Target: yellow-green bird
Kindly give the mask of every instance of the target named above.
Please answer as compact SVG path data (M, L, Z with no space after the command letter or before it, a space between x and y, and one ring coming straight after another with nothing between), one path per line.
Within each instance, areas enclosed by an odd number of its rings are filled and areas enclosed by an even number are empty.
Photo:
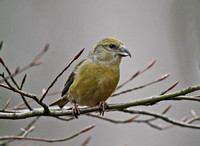
M78 109L77 104L83 106L94 106L99 104L100 107L102 107L102 113L105 109L105 101L108 99L115 89L118 83L120 75L120 71L119 67L122 57L131 56L130 52L126 49L123 43L117 39L110 37L108 37L103 39L96 43L89 53L86 59L83 60L78 63L69 77L64 86L62 93L63 96L49 106L57 105L61 108L70 101L74 106L73 111L74 115L80 114Z

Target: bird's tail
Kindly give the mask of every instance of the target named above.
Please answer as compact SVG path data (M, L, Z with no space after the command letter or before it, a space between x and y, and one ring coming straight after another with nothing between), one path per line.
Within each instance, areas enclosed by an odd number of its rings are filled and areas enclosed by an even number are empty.
M69 101L67 97L65 96L64 96L60 98L54 102L49 105L50 106L58 105L60 108L63 108Z

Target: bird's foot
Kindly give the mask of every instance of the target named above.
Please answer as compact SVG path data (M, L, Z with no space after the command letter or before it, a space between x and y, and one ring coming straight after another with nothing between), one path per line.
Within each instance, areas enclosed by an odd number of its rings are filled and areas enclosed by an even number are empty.
M108 104L104 101L100 101L102 102L99 102L99 106L100 112L99 110L100 114L100 115L104 116L105 109L108 108Z
M77 104L75 103L74 102L72 109L72 115L76 118L78 119L78 115L80 115L80 111Z

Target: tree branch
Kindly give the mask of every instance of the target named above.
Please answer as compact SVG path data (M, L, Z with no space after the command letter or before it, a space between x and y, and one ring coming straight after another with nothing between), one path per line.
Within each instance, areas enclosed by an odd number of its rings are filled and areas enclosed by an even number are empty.
M18 69L17 67L14 73L13 72L11 76L10 75L4 78L8 79L12 76L13 77L14 77L19 74L27 70L28 70L28 69L41 64L41 62L39 60L47 51L49 48L49 44L46 44L44 48L31 62L32 63L30 63L22 68L20 70L19 66ZM4 82L4 79L2 80L0 80L0 83ZM0 44L0 46L3 42L3 40Z
M26 130L30 129L37 121L40 117L37 117L35 118L29 123L25 129ZM16 139L9 139L1 143L1 145L5 145L15 140ZM20 131L17 136L22 136L23 135L25 131Z
M145 99L142 99L134 101L124 103L110 104L106 111L115 111L125 109L130 107L137 106L146 105L144 106L152 105L161 101L172 100L177 100L176 98L179 96L188 94L189 93L199 90L200 90L200 86L193 86L188 88L187 88L180 91L168 94L157 96L150 97ZM22 119L37 116L61 116L72 115L72 110L68 110L68 108L59 109L59 108L56 109L51 107L49 113L44 113L44 110L40 108L37 109L32 110L34 111L22 110L18 110L18 113L6 113L0 112L0 118L3 119ZM99 111L99 107L97 106L93 107L88 107L80 108L80 113L83 114L89 113L91 112L95 112ZM193 99L190 100L193 101ZM180 101L180 96L179 99ZM187 100L189 100L188 98ZM183 99L184 101L184 98Z
M60 72L49 86L43 95L40 100L41 103L45 97L50 89L55 83L60 76L67 70L76 59L78 59L78 58L82 53L84 51L84 47L73 59L62 71L63 72Z
M153 84L156 83L160 82L161 81L162 81L168 77L169 77L169 74L166 74L161 77L155 80L140 86L125 90L121 92L112 94L111 97L117 96L125 93L131 92L131 91L140 89Z
M0 58L0 61L2 65L3 65L11 79L11 80L17 88L17 89L21 90L25 81L26 77L26 74L24 77L22 81L21 87L19 86L17 82L16 82L9 69L4 62L2 58ZM32 109L28 103L25 98L21 93L20 95L23 101L30 111L31 109L32 111ZM7 78L6 78L3 76L2 76L5 82L8 83Z
M78 132L71 136L65 138L51 139L40 138L32 137L15 136L4 136L0 137L0 140L8 140L12 139L19 140L26 140L35 141L50 142L48 143L59 142L66 141L78 136L79 135L88 131L89 130L90 130L95 127L95 125L91 125L87 127Z
M192 128L196 129L200 129L200 125L197 125L189 124L185 122L179 121L172 119L167 116L160 114L152 112L148 112L143 110L136 110L122 109L123 110L118 110L120 111L133 114L141 114L155 117L156 118L162 119L163 120L174 125L176 125L182 127Z

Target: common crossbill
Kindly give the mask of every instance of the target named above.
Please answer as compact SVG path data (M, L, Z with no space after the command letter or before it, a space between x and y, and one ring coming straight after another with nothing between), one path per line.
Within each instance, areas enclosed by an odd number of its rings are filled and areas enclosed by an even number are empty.
M131 56L130 52L126 49L123 43L117 39L111 37L107 37L96 43L89 53L86 59L79 62L75 67L73 71L70 75L64 86L61 96L62 97L57 100L49 106L57 105L61 108L70 101L74 106L73 110L74 114L79 114L79 111L77 105L88 106L94 106L98 104L104 109L105 101L108 99L115 89L118 83L120 75L120 71L119 67L122 57Z

